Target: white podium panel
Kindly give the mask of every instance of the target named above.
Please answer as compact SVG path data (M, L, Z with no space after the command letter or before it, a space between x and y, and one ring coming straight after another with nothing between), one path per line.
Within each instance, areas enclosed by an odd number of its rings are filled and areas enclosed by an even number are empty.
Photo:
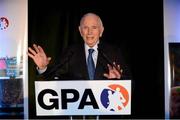
M46 116L67 115L130 115L131 113L131 80L84 80L86 81L80 80L74 80L68 81L63 80L59 81L36 81L35 83L36 105L36 111L37 116Z

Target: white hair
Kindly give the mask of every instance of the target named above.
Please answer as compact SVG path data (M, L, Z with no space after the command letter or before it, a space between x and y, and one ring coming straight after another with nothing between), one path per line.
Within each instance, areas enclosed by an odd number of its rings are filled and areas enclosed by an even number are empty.
M100 27L103 27L103 24L101 19L97 14L93 13L88 13L84 15L83 16L80 21L80 26L82 26L84 19L88 16L96 16L98 19L99 24L100 22Z

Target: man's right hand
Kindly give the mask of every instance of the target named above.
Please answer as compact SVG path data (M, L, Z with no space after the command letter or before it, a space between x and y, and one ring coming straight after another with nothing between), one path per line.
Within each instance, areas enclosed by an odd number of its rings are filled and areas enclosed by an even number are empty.
M50 57L47 57L44 51L41 46L38 45L38 46L35 44L33 44L33 48L34 48L33 50L30 46L28 49L28 56L33 59L33 60L37 66L40 70L45 69L49 63L51 59Z

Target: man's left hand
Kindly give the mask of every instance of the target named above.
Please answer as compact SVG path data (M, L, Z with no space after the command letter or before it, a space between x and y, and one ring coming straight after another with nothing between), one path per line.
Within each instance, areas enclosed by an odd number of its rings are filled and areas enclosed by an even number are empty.
M120 65L116 65L116 64L117 63L113 62L114 65L112 66L108 64L107 67L108 65L109 73L104 73L104 77L108 78L109 79L120 79L122 75L122 71L123 72L121 68L120 70ZM116 67L115 68L115 66L116 66Z

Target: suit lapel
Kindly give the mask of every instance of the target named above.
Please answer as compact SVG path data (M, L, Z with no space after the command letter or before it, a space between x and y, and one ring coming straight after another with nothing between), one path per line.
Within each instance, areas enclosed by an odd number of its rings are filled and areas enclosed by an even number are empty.
M99 79L104 79L103 75L107 70L106 69L107 67L106 63L105 63L103 58L101 54L98 53L97 65L96 66L95 75L94 79L101 80Z
M76 59L79 59L79 68L77 69L80 69L80 74L81 72L84 79L89 79L89 77L87 69L86 60L84 46L84 44L83 44L79 47L78 52L78 57L80 57ZM84 52L82 52L83 50Z
M78 56L77 54L78 63L77 67L79 67L76 69L79 69L79 73L80 71L82 77L84 78L82 79L89 79L88 71L86 61L85 51L84 44L81 44L78 49L77 52ZM101 79L105 79L105 77L103 77L103 74L107 72L108 71L107 67L107 63L104 59L100 53L98 53L98 57L96 66L94 79L100 80Z

